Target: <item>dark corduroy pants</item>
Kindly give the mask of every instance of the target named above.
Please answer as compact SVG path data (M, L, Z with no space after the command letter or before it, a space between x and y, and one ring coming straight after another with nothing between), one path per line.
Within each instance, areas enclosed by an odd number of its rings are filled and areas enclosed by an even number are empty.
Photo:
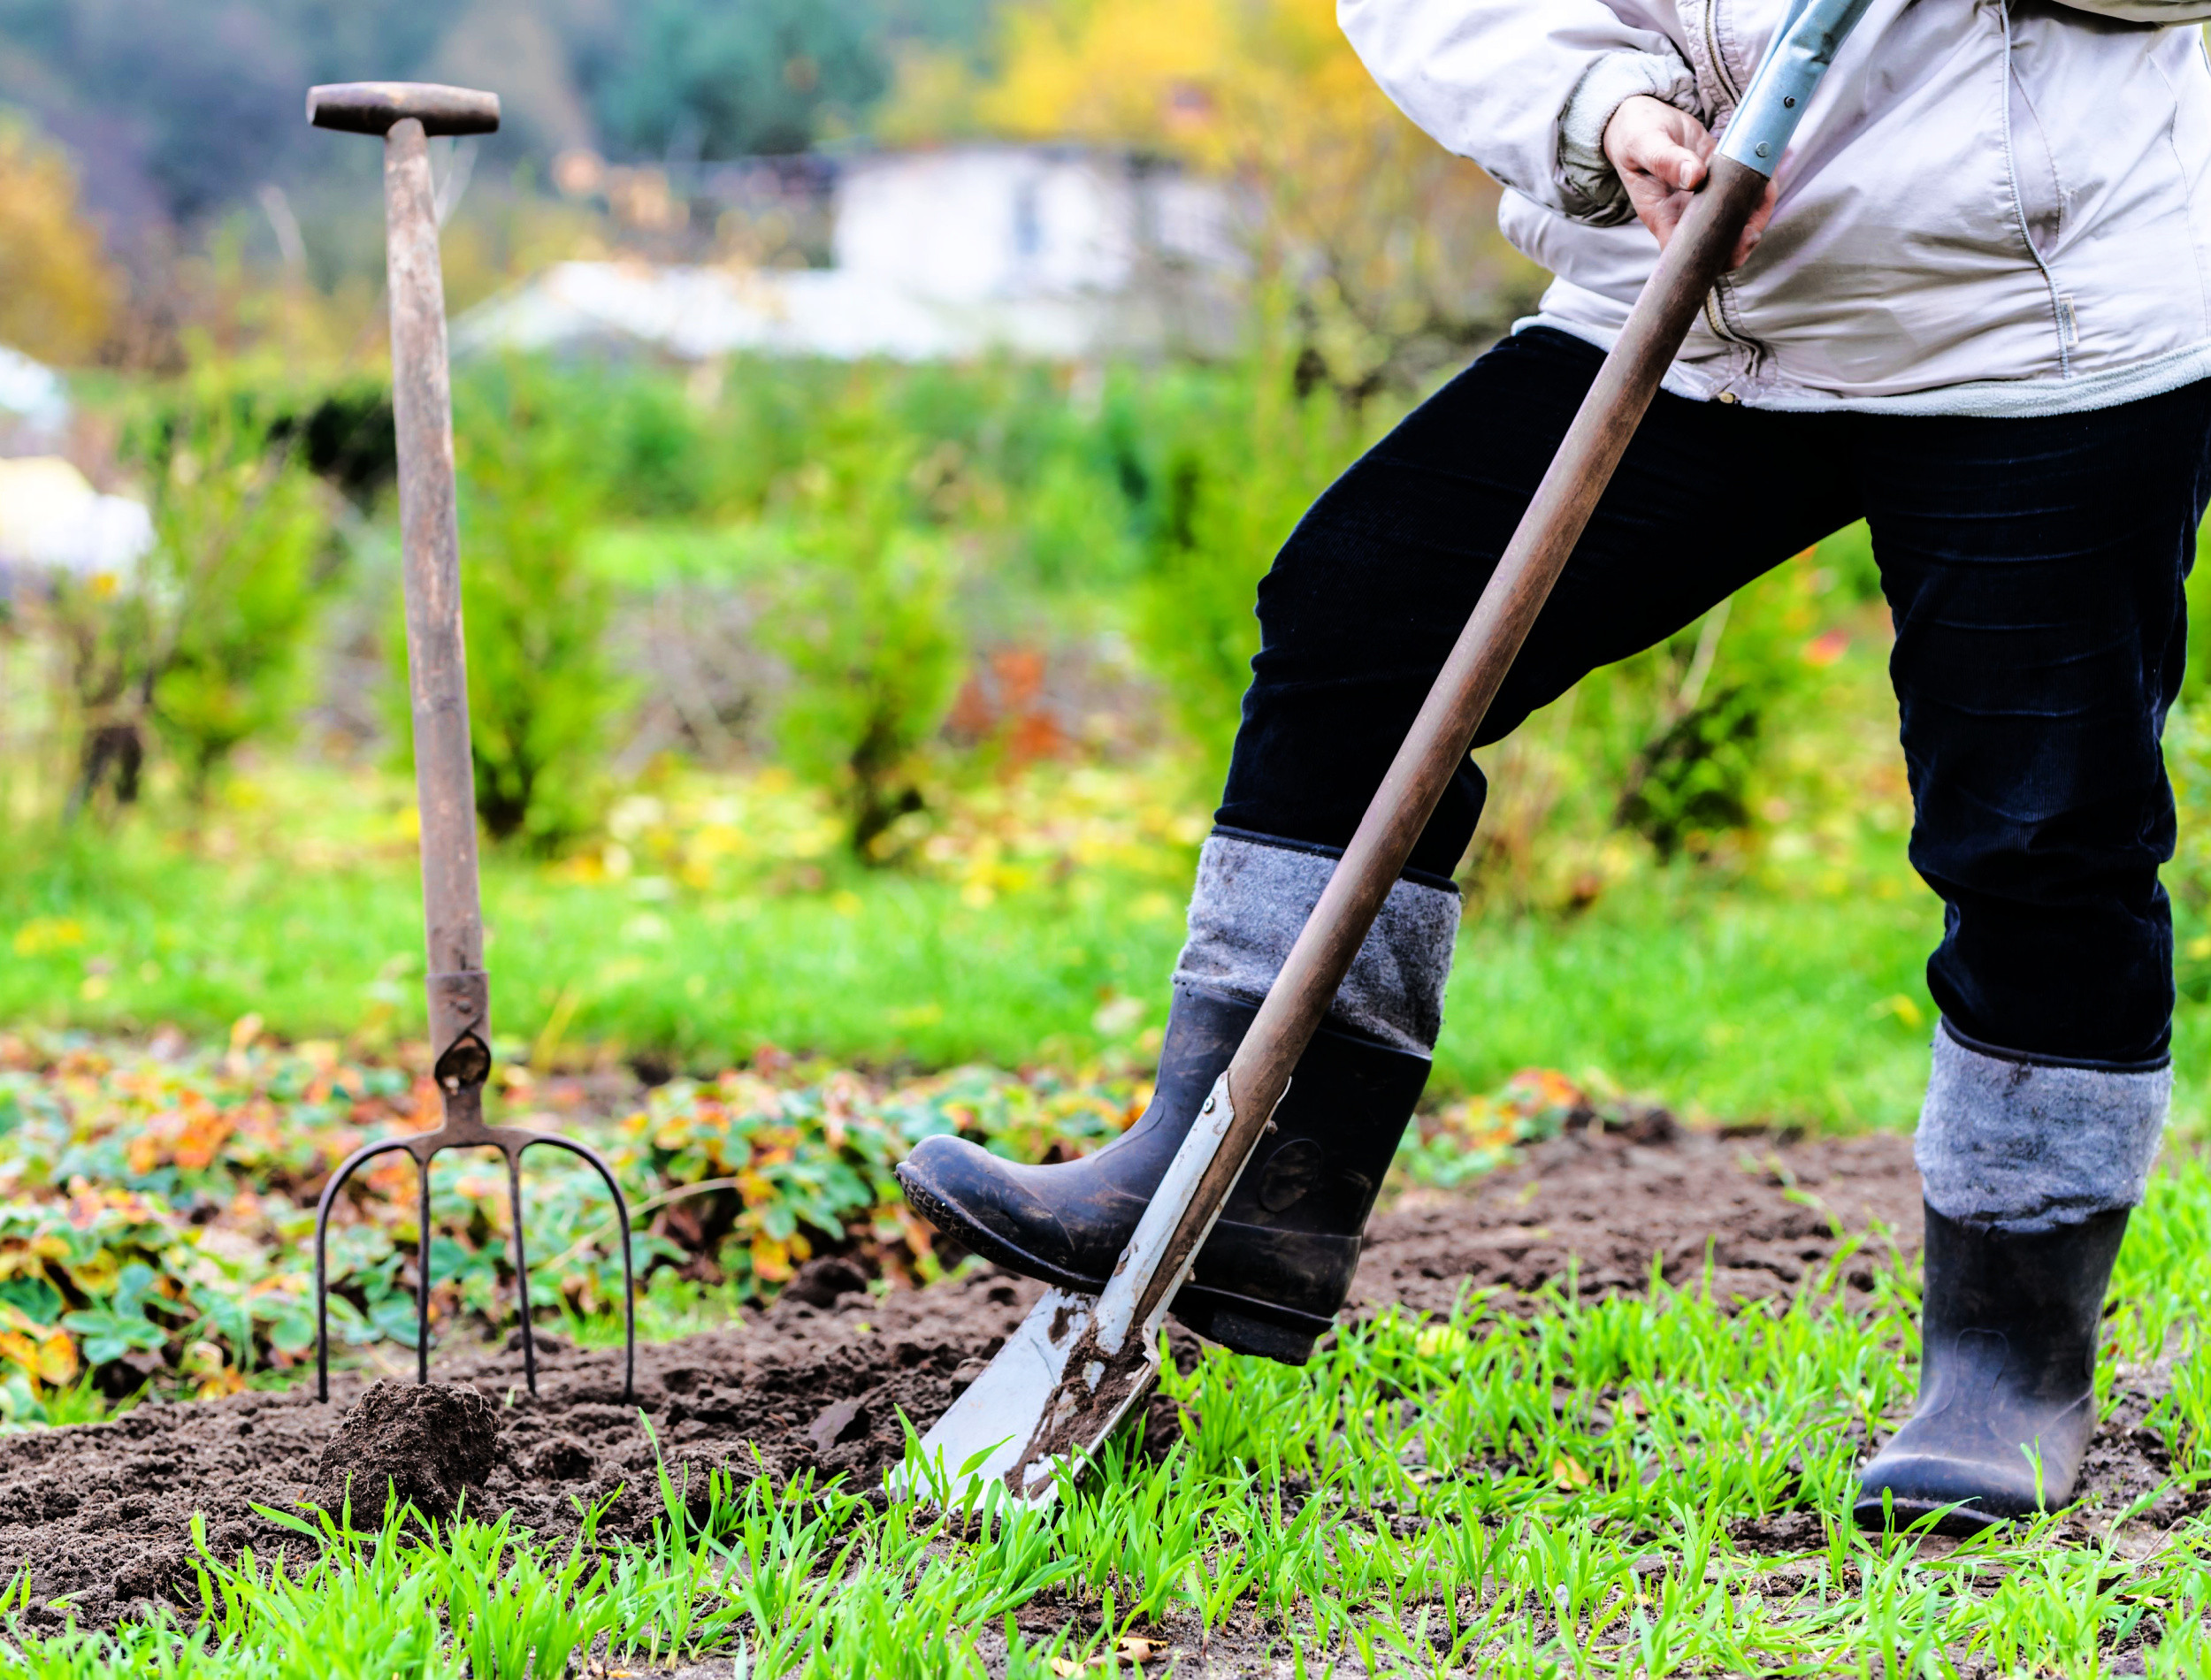
M1855 519L1867 518L1897 634L1891 664L1916 816L1909 856L1947 908L1928 980L1947 1022L1963 1042L2077 1066L2145 1069L2166 1058L2172 1001L2170 911L2157 874L2174 845L2174 812L2159 739L2184 668L2184 581L2211 485L2211 381L2101 411L2030 419L1779 413L1659 395L1484 726L1482 741L1499 739L1593 668L1630 655L1680 630L1744 584ZM1320 497L1285 546L1259 592L1262 639L1218 819L1224 827L1335 849L1346 844L1599 366L1598 351L1558 332L1535 328L1501 342L1412 414ZM1482 808L1485 784L1471 760L1460 769L1411 861L1416 869L1448 874L1465 851Z

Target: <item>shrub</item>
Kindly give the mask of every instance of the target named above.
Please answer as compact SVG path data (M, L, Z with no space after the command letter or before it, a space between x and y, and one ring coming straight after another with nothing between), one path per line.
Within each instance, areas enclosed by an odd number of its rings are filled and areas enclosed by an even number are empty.
M517 367L471 385L468 409L455 419L461 503L462 587L477 809L491 837L550 852L588 826L610 726L629 696L614 674L602 645L610 592L582 561L582 540L603 492L585 429L557 413L557 392L542 375Z
M295 714L303 649L326 578L331 531L325 492L245 402L201 396L178 402L134 431L130 447L149 483L155 546L139 562L114 571L57 580L53 597L54 622L63 650L64 707L77 737L72 809L108 795L121 806L136 800L149 733L157 730L176 757L188 797L198 803L240 745L279 732Z
M830 441L826 457L799 475L791 571L766 622L766 641L791 671L792 685L776 722L779 751L794 772L830 790L846 811L852 847L864 862L884 862L891 850L885 835L898 817L922 807L915 758L950 708L963 660L952 609L954 572L950 548L937 534L908 521L907 503L910 452L849 425Z
M1749 790L1761 743L1761 697L1750 685L1731 684L1679 712L1660 728L1644 745L1629 771L1616 807L1616 822L1647 837L1663 860L1703 843L1712 835L1747 828L1751 821Z
M1259 357L1243 378L1217 394L1227 400L1178 416L1167 446L1147 463L1138 444L1125 454L1124 481L1136 494L1146 531L1149 563L1137 597L1135 628L1146 668L1165 684L1179 722L1215 767L1224 767L1259 639L1255 611L1257 585L1303 512L1357 453L1362 440L1358 418L1324 396L1299 396L1290 370L1279 357Z
M220 409L178 431L156 482L153 507L158 590L174 602L174 614L151 691L153 721L180 761L188 794L197 802L241 745L279 732L295 714L304 646L328 573L331 529L324 491L287 447L277 446L253 423Z

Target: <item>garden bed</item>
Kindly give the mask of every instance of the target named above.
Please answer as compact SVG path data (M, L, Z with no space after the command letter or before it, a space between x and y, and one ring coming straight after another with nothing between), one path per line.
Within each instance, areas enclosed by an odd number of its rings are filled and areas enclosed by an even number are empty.
M608 1501L601 1532L641 1534L659 1512L654 1451L702 1498L711 1467L845 1475L868 1485L899 1453L900 1411L926 1426L1027 1307L1036 1286L992 1273L876 1296L846 1262L813 1266L776 1305L739 1328L639 1348L635 1408L623 1402L619 1349L555 1350L541 1361L539 1397L523 1393L519 1356L504 1350L440 1360L436 1377L475 1387L491 1404L480 1423L405 1413L386 1419L371 1455L332 1449L334 1432L368 1384L341 1374L325 1407L307 1390L142 1407L112 1423L19 1434L0 1442L0 1579L28 1568L34 1606L67 1595L82 1623L110 1624L148 1599L195 1599L191 1519L203 1514L211 1548L226 1557L249 1544L264 1554L287 1536L252 1510L336 1500L348 1466L379 1478L414 1449L465 1486L466 1508L552 1535L573 1531L581 1508ZM1708 1266L1715 1294L1759 1299L1791 1290L1867 1232L1864 1268L1843 1262L1865 1287L1882 1248L1917 1241L1917 1184L1906 1141L1887 1136L1803 1143L1676 1132L1662 1120L1626 1132L1580 1129L1535 1147L1468 1195L1415 1190L1377 1220L1356 1291L1355 1308L1447 1310L1465 1288L1573 1284L1584 1294L1641 1291L1656 1256L1669 1282L1694 1287ZM2106 1481L2154 1485L2122 1443L2097 1458ZM478 1427L485 1436L477 1466L452 1469L470 1455L440 1436ZM1172 1405L1155 1401L1151 1428L1171 1425Z

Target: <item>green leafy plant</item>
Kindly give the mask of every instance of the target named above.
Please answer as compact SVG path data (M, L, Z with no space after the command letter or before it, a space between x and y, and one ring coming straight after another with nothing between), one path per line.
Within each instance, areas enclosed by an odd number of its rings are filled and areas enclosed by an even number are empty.
M456 420L462 536L462 587L477 809L491 837L549 853L593 824L608 734L629 697L602 645L610 591L584 562L580 542L603 493L585 428L558 412L560 389L539 371L516 365L467 386L469 407Z
M1148 538L1149 561L1137 597L1135 627L1145 665L1167 687L1177 719L1213 766L1224 766L1260 638L1254 607L1258 584L1307 506L1357 452L1360 429L1356 416L1324 395L1300 394L1289 367L1277 355L1259 355L1225 396L1227 401L1184 416L1149 460L1144 444L1130 448L1124 483L1136 495Z
M799 477L790 573L769 619L766 640L791 672L792 685L777 722L777 737L784 760L801 775L830 790L846 812L851 848L865 863L884 863L896 850L888 832L899 818L922 808L919 753L949 709L962 665L961 639L952 611L954 569L951 548L937 534L908 522L907 464L899 453L856 427Z
M211 1395L234 1391L256 1367L293 1365L313 1349L310 1212L326 1174L366 1137L419 1128L437 1108L433 1086L400 1070L249 1044L164 1060L73 1048L37 1054L8 1039L0 1065L0 1135L13 1172L0 1210L0 1423L66 1419L81 1401L71 1386L89 1379L111 1401L154 1381ZM921 1137L955 1131L1029 1159L1056 1144L1096 1148L1132 1118L1127 1095L1086 1081L970 1068L891 1083L771 1056L775 1070L669 1081L622 1121L593 1128L641 1219L631 1253L641 1280L640 1323L702 1327L701 1312L769 1296L816 1252L838 1251L900 1281L936 1276L929 1232L906 1209L891 1168ZM388 1158L349 1180L330 1232L331 1327L341 1344L413 1343L414 1173ZM568 1155L537 1151L527 1166L536 1300L587 1340L619 1333L620 1249L611 1210L597 1175ZM502 1325L512 1313L511 1210L448 1157L433 1178L434 1324Z
M176 429L155 477L156 591L175 607L151 689L152 718L180 762L189 795L199 800L237 749L252 739L272 737L295 714L304 646L326 577L331 531L326 492L302 465L293 447L226 403Z
M1745 684L1730 684L1679 714L1647 742L1630 770L1615 811L1618 822L1647 837L1664 859L1717 832L1744 828L1750 822L1749 786L1756 767L1762 721L1757 695Z
M237 394L194 390L135 427L129 448L150 485L154 546L140 561L57 582L50 607L62 652L63 714L73 721L76 739L71 809L103 798L120 806L136 802L150 737L157 731L175 756L187 796L199 803L241 745L278 735L295 714L303 652L331 568L328 493L301 464L295 448Z

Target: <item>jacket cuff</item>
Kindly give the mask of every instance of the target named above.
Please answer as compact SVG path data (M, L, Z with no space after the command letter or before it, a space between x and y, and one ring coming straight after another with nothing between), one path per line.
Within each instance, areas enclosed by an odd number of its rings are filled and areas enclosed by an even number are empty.
M1573 220L1594 225L1619 225L1634 218L1624 184L1603 149L1603 134L1613 115L1628 98L1648 95L1695 115L1699 111L1695 73L1685 60L1673 54L1619 50L1596 57L1579 80L1558 118L1557 155L1566 215Z

